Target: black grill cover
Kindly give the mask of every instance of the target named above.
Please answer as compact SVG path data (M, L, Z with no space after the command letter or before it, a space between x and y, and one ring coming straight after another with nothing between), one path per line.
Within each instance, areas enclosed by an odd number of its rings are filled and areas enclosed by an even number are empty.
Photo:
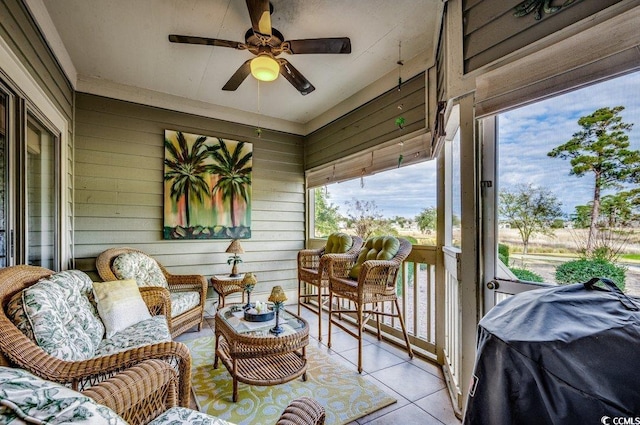
M589 282L529 291L511 297L496 305L479 323L476 361L466 406L464 424L518 425L535 424L590 424L611 423L616 417L633 418L639 422L617 422L622 423L640 423L640 299L626 297L612 282L604 279L593 279ZM592 285L599 280L604 282L610 289L601 289Z

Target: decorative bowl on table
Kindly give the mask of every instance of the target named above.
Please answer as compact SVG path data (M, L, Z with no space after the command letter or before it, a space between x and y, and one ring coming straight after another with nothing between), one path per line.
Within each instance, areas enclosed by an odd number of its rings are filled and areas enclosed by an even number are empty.
M244 319L248 321L255 322L265 322L273 319L275 315L271 305L267 305L266 303L261 303L258 301L256 305L244 311Z

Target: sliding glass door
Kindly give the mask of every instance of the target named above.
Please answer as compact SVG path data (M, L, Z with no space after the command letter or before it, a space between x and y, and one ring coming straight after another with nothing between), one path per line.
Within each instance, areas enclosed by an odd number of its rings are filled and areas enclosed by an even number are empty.
M10 257L11 247L11 234L8 228L9 215L8 206L8 198L9 194L8 185L8 154L7 129L9 109L9 95L0 86L0 267L6 267L9 263L8 257Z
M56 228L59 221L58 214L58 197L57 188L59 179L56 170L59 156L57 138L54 134L33 116L29 114L27 120L26 145L26 176L27 196L26 201L27 233L26 258L28 264L36 265L51 269L55 269L58 262L56 246L60 232Z
M25 99L0 81L0 268L17 264L30 264L56 270L61 269L61 251L60 174L61 160L59 132Z

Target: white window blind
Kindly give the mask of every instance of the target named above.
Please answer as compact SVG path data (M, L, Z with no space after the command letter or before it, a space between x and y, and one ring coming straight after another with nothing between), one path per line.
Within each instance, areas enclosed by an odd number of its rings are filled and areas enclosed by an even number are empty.
M498 113L502 111L530 103L611 77L640 69L640 31L638 27L640 20L640 5L541 50L497 69L488 72L476 78L476 88L475 111L477 118Z
M307 188L313 188L374 174L383 171L398 167L398 156L403 155L401 166L413 164L432 159L430 155L431 147L431 133L423 130L405 135L379 146L306 171Z

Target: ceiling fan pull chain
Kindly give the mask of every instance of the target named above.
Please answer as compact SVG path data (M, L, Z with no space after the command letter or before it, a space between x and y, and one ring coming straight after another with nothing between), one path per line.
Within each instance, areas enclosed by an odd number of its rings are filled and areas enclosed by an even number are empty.
M257 107L258 113L258 125L255 131L257 135L258 138L261 138L262 133L261 122L261 105L260 84L260 80L257 80L258 86L257 95L258 103Z

